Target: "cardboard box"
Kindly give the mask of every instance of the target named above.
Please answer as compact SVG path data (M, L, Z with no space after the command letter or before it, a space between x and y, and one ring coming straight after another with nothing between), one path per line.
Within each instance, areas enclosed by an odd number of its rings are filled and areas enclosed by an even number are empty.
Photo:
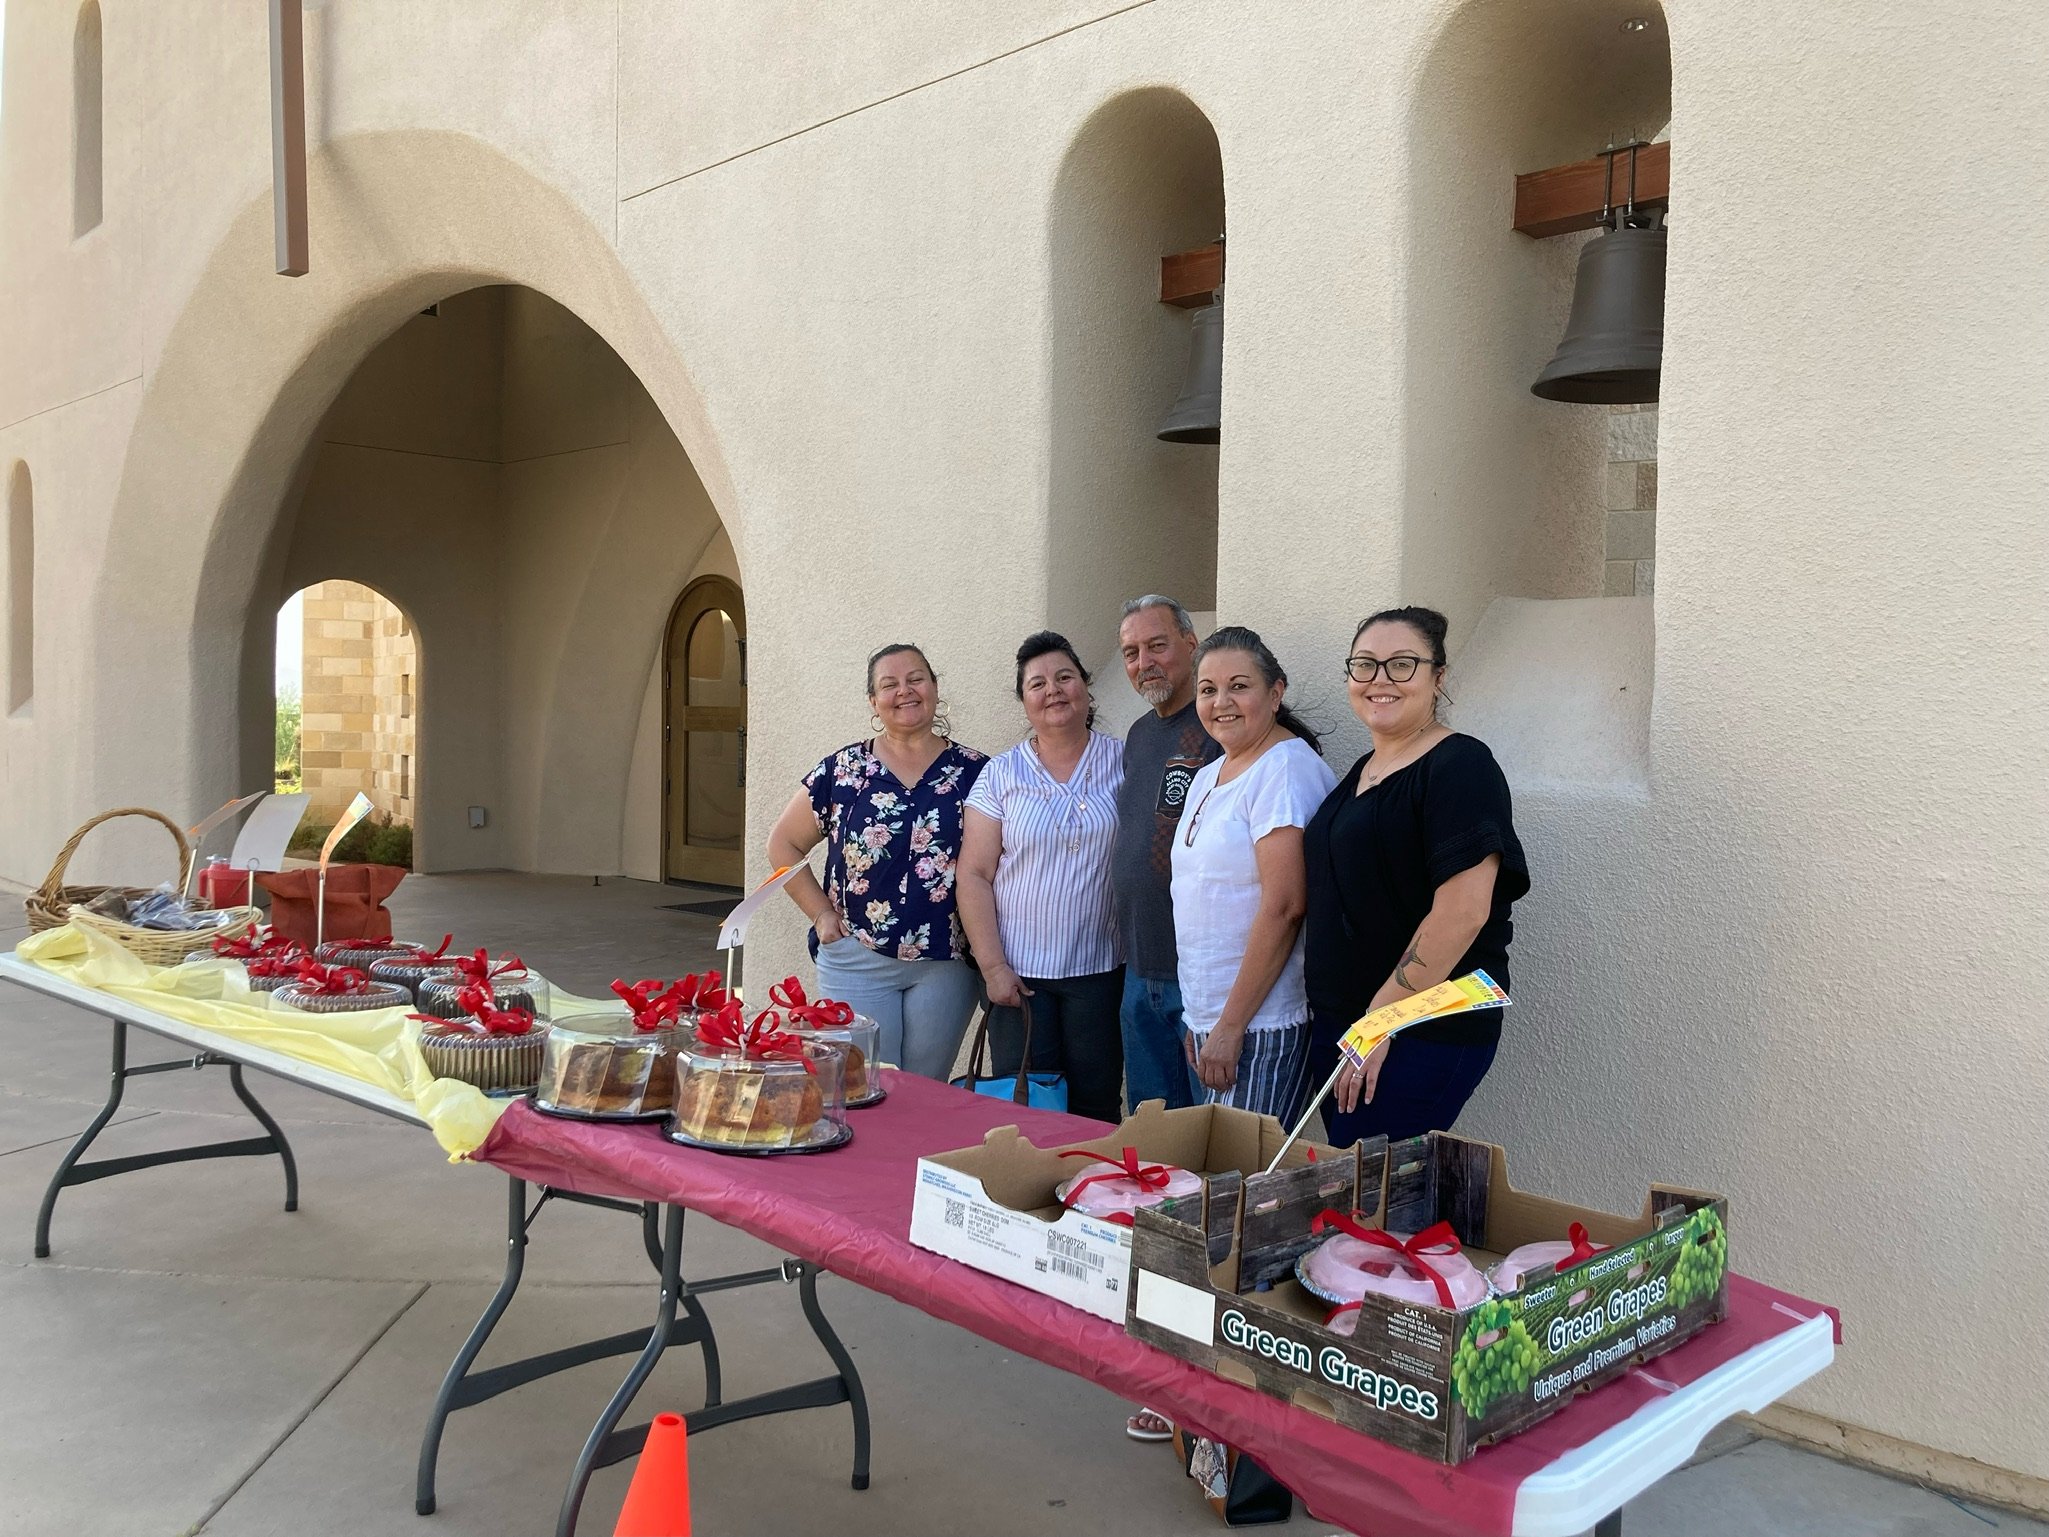
M1572 1398L1689 1338L1726 1314L1726 1200L1716 1195L1655 1185L1637 1218L1599 1212L1515 1190L1501 1148L1439 1132L1392 1145L1377 1137L1332 1160L1277 1173L1257 1186L1219 1175L1203 1191L1135 1214L1134 1285L1126 1328L1133 1336L1257 1389L1409 1450L1453 1464L1555 1412ZM1323 1208L1355 1209L1364 1224L1407 1235L1448 1220L1473 1262L1485 1269L1523 1243L1564 1238L1575 1220L1606 1250L1566 1270L1525 1276L1514 1293L1458 1311L1367 1297L1350 1337L1324 1326L1329 1307L1295 1280L1295 1261L1319 1242L1310 1225Z
M1053 1191L1059 1184L1098 1165L1059 1156L1070 1148L1117 1158L1124 1147L1135 1147L1142 1162L1174 1165L1199 1174L1228 1174L1233 1192L1253 1191L1320 1156L1350 1170L1353 1156L1299 1141L1273 1176L1260 1174L1285 1140L1285 1130L1273 1118L1213 1104L1172 1111L1155 1100L1142 1105L1113 1134L1092 1141L1036 1147L1010 1126L990 1131L982 1145L920 1159L910 1232L912 1243L1116 1322L1125 1320L1130 1283L1133 1229L1062 1209Z

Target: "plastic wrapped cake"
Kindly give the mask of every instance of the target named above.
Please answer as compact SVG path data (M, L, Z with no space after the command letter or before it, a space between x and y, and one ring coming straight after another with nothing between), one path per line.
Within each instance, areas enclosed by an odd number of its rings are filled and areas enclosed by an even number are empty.
M1356 1325L1356 1306L1368 1294L1399 1303L1462 1309L1484 1300L1489 1293L1486 1278L1463 1253L1458 1239L1448 1223L1440 1222L1414 1236L1366 1228L1339 1211L1326 1210L1317 1216L1311 1230L1338 1229L1329 1239L1297 1260L1297 1278L1308 1291L1339 1309L1330 1321L1337 1332L1350 1333Z
M268 926L259 926L247 934L230 939L217 936L209 949L188 954L187 961L214 958L239 961L243 964L249 989L253 992L270 993L296 980L299 962L306 958L305 947L296 939L275 934Z
M322 964L344 966L367 972L370 966L379 960L418 953L422 947L410 941L394 938L356 938L329 939L313 948L312 958Z
M421 1012L439 1018L460 1018L472 1013L480 997L492 1007L522 1011L541 1016L548 1014L547 985L515 955L492 961L486 949L478 949L474 954L455 957L451 966L426 973L414 986L415 999Z
M673 1140L722 1152L818 1152L841 1145L852 1136L845 1117L844 1048L835 1042L800 1036L783 1029L775 1012L764 1010L746 1022L736 1000L720 1011L699 1017L693 1036L684 1037L676 1055L676 1104L667 1132Z
M1120 1160L1080 1150L1064 1151L1060 1157L1090 1160L1095 1167L1085 1168L1057 1187L1054 1193L1064 1207L1126 1227L1132 1224L1132 1210L1176 1197L1197 1193L1203 1189L1202 1177L1173 1165L1140 1163L1135 1147L1126 1146Z
M427 976L449 969L453 963L447 952L452 942L452 935L445 935L440 945L432 951L415 945L392 950L369 964L366 968L373 979L404 987L411 994L417 995L418 986Z
M294 978L272 992L276 1002L304 1012L328 1014L407 1006L411 1000L402 988L372 981L363 971L349 967L325 965L303 958L298 961Z
M879 1069L880 1026L873 1019L856 1013L849 1004L824 998L809 1000L799 979L791 975L770 989L770 999L782 1009L783 1028L800 1037L837 1042L845 1049L844 1082L847 1109L860 1108L878 1103L887 1096Z
M1584 1225L1576 1221L1570 1224L1567 1240L1548 1240L1524 1244L1511 1251L1489 1271L1489 1278L1496 1290L1505 1295L1517 1291L1526 1275L1569 1269L1609 1247L1592 1243Z
M555 1114L595 1120L663 1120L673 1108L675 1093L675 1055L684 993L679 985L648 980L635 983L614 981L613 990L627 1006L627 1016L595 1015L553 1024L546 1042L535 1099L537 1107Z
M540 1078L550 1026L523 1011L501 1010L486 1005L463 1020L446 1020L431 1016L413 1015L423 1023L418 1044L428 1068L438 1077L460 1080L487 1092L519 1092L535 1088Z

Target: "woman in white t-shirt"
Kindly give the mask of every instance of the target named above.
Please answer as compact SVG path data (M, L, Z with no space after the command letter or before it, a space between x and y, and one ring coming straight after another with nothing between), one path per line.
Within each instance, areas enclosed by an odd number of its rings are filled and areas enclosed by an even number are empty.
M1188 1052L1208 1099L1293 1121L1306 1091L1309 1011L1303 977L1302 921L1307 903L1302 831L1336 781L1314 733L1284 705L1287 677L1272 653L1251 629L1227 626L1204 640L1195 658L1198 718L1225 755L1200 769L1190 786L1172 854L1172 900Z

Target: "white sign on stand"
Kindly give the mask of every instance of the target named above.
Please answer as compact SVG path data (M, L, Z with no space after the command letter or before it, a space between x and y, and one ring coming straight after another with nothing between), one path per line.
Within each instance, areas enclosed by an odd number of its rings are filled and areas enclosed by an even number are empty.
M374 808L367 796L358 792L330 832L320 852L316 914L316 950L324 940L325 888L329 864L333 852L345 836Z
M247 872L248 905L254 905L254 874L259 871L275 872L281 869L287 848L303 817L308 797L303 792L287 795L274 794L266 797L244 822L228 859L234 869Z
M737 904L724 920L718 938L718 946L727 953L725 972L729 989L732 985L733 951L743 944L746 928L754 915L773 893L782 889L798 873L809 867L800 863L776 871Z
M232 800L185 831L194 856L184 895L189 896L199 868L198 856L208 835L242 809L263 798L266 792L257 792Z

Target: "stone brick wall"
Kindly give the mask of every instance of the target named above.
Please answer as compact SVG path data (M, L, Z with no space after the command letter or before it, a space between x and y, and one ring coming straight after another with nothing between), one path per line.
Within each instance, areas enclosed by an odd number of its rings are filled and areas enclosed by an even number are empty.
M331 822L360 789L396 822L411 825L414 816L415 724L418 648L404 613L373 589L347 581L326 581L306 588L304 596L302 687L302 766L308 822Z
M1608 427L1607 507L1603 596L1649 596L1654 590L1658 407L1652 404L1611 406Z

